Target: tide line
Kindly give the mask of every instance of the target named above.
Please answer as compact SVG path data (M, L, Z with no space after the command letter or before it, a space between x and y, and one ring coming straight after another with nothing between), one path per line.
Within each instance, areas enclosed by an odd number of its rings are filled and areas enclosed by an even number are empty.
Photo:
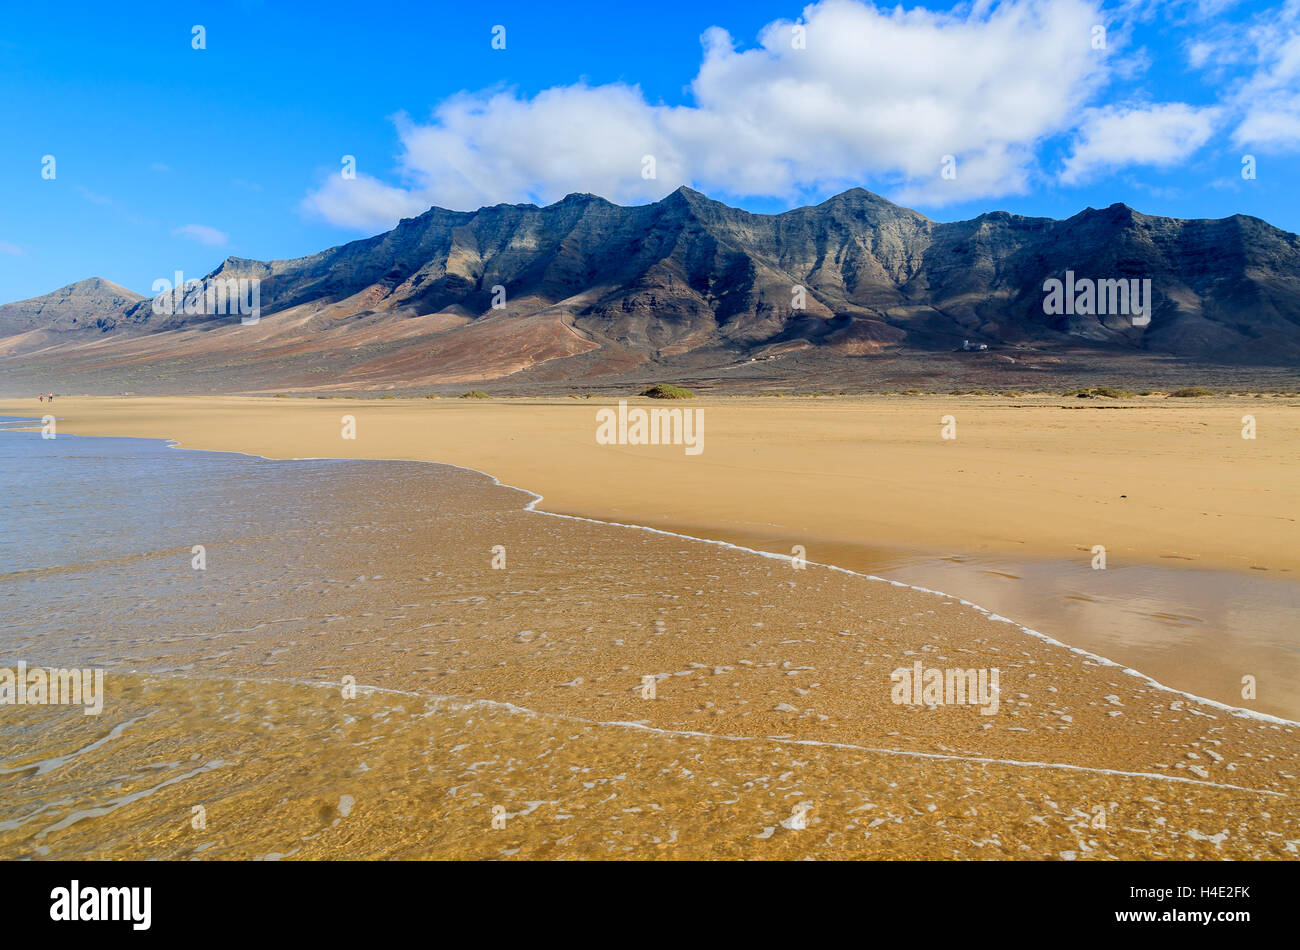
M1079 647L1072 646L975 603L945 592L859 572L833 564L805 560L807 565L944 598L975 610L993 621L1011 624L1024 634L1139 679L1151 687L1227 713L1235 717L1286 727L1300 727L1300 722L1240 707L1230 705L1168 686L1137 670ZM176 439L163 439L167 447L185 451L216 451L243 455L268 461L340 461L344 462L379 461L440 465L479 475L489 479L495 485L519 492L531 498L522 510L540 515L600 525L630 529L712 545L775 560L788 562L790 557L713 539L698 537L651 527L546 511L537 507L544 499L542 495L529 489L507 484L488 472L452 463L413 459L385 458L296 457L287 460L238 451L184 449Z
M1052 769L1169 782L1283 798L1294 797L1288 793L1150 772L1129 771L1064 763L1006 759L872 747L833 741L762 736L750 736L671 729L647 725L643 722L615 720L611 721L594 720L555 712L542 712L505 701L444 695L361 684L350 684L360 693L400 696L434 703L431 712L437 712L440 704L447 703L465 710L486 707L535 718L555 720L588 727L629 729L672 738L693 738L741 743L767 743L825 748L864 753L1011 767ZM141 672L145 675L190 680L198 679L270 685L283 685L334 690L344 688L342 682L261 677L195 677L178 674Z

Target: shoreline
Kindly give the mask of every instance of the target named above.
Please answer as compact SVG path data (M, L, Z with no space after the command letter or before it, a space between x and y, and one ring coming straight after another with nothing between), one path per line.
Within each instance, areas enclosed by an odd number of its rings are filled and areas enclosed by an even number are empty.
M796 574L787 556L702 536L549 511L545 497L480 470L443 462L325 457L278 460L239 451L190 449L174 439L45 442L30 434L11 438L12 485L46 478L66 512L50 564L83 563L76 518L102 504L105 525L139 525L139 533L101 530L96 537L145 540L123 565L98 559L68 612L36 610L68 596L60 578L31 577L14 591L34 608L33 624L8 639L12 652L107 666L115 700L100 721L32 708L30 724L41 740L3 764L18 773L72 752L76 765L45 770L16 786L0 829L0 850L19 856L239 857L629 855L784 857L1291 857L1299 841L1284 803L1295 796L1295 724L1191 695L960 597L816 560ZM891 669L919 666L1001 668L1000 708L993 717L960 700L928 705L891 695ZM174 816L197 800L222 810L219 831L200 837ZM1151 835L1105 835L1087 825L1101 807L1119 830L1151 827ZM509 837L483 834L493 802L511 816ZM190 539L206 542L214 574L193 574ZM809 802L815 834L795 834L788 815ZM43 531L39 507L16 512L16 532ZM494 571L487 548L505 542L510 570ZM413 811L437 817L434 833L402 820ZM95 583L113 585L105 600L87 596ZM121 726L113 743L98 743L105 728ZM69 823L93 810L93 826ZM50 463L68 459L67 480ZM161 570L152 551L175 559ZM648 673L660 695L644 696Z
M1141 671L1079 646L1072 645L977 603L944 591L912 584L830 563L807 559L807 565L954 601L983 615L992 621L1010 624L1024 635L1135 677L1146 685L1225 712L1236 717L1290 727L1300 727L1300 719L1294 720L1222 702L1168 685ZM485 477L494 485L522 494L530 499L520 510L530 513L610 527L636 530L715 546L777 561L790 562L790 556L761 550L725 540L698 536L641 524L619 522L538 508L546 497L531 489L507 483L489 472L436 459L381 458L342 456L309 456L280 458L232 449L203 449L184 446L178 439L129 436L78 436L85 438L144 438L162 442L168 448L182 451L224 453L280 462L315 461L414 462L448 467ZM955 756L957 760L1051 767L1053 763L1020 762ZM877 753L914 754L898 750L878 749L848 745L844 748ZM826 745L815 740L797 740L768 737L739 737L747 740L788 741ZM724 738L713 734L653 730L674 734ZM507 702L500 702L504 706L540 715L553 714L521 708ZM594 725L616 726L638 724L614 722L590 722ZM1144 773L1116 773L1138 777Z
M688 458L679 446L597 445L595 413L606 400L318 400L201 396L160 398L68 397L49 407L27 398L4 406L37 417L52 411L68 433L172 438L188 448L238 451L270 458L334 457L442 461L537 486L555 512L655 526L690 525L711 534L771 534L815 552L817 542L861 544L864 537L885 550L1088 560L1099 543L1115 562L1187 566L1300 577L1300 551L1293 542L1300 520L1300 484L1293 478L1293 447L1300 446L1300 404L1289 399L1255 407L1252 400L1189 400L1187 405L1063 406L1060 398L1008 401L995 397L840 398L799 400L738 397L692 399L707 412L706 451ZM1259 440L1241 439L1239 418L1247 410L1259 415ZM940 441L939 418L952 412L959 420L958 440ZM341 416L357 419L357 439L340 440Z
M1112 564L1105 572L1094 572L1087 564L1058 558L924 551L830 542L819 544L820 562L888 581L902 581L913 588L938 590L1011 618L1033 630L1053 632L1054 639L1133 669L1151 671L1152 677L1177 689L1233 707L1241 684L1223 680L1221 669L1269 670L1274 682L1260 712L1300 721L1300 660L1295 657L1298 641L1295 618L1300 617L1300 584L1287 573L1236 571L1186 562ZM779 558L789 558L770 535L731 531L707 532L695 526L669 524L650 526L681 536L724 541Z

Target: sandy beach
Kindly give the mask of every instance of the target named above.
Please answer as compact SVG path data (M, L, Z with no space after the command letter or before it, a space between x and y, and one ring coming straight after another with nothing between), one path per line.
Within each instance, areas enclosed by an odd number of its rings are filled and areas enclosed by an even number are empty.
M1055 397L900 396L894 397L699 399L670 404L705 410L704 451L691 457L679 446L600 445L595 438L597 409L616 404L613 399L403 399L381 400L216 397L132 398L61 397L53 404L5 399L0 410L39 416L53 409L63 433L173 438L186 448L237 451L275 458L332 457L439 461L476 469L543 495L545 510L656 527L692 529L713 538L741 534L784 537L817 561L820 544L872 545L887 549L1023 555L1091 560L1094 545L1105 545L1110 563L1143 562L1295 574L1300 571L1300 484L1293 469L1300 442L1300 400L1294 397L1102 400ZM356 417L356 439L342 438L344 414ZM1256 420L1256 439L1242 439L1243 415ZM954 416L956 438L942 439L942 418ZM633 406L665 405L634 397Z
M1300 567L1300 484L1293 476L1300 436L1300 399L1288 397L1081 399L1057 396L721 397L674 401L629 398L630 408L688 408L703 415L701 452L689 455L684 446L599 444L597 416L618 403L606 397L553 399L147 398L60 397L53 405L63 433L174 438L183 448L238 451L272 458L329 457L441 461L482 471L543 496L541 509L726 541L782 555L801 547L807 559L954 593L1191 693L1239 705L1244 674L1258 678L1260 711L1300 720L1300 653L1294 638ZM11 399L0 410L41 416L51 405ZM1242 438L1244 415L1254 419L1255 439ZM1107 570L1093 570L1101 546Z
M398 462L271 461L233 454L176 452L157 442L26 438L16 465L62 474L10 518L41 529L38 549L5 555L23 568L0 573L7 655L54 667L107 667L103 716L47 705L21 709L22 740L0 758L0 856L44 858L719 857L748 858L1294 858L1300 845L1294 801L1300 754L1297 726L1187 697L951 597L714 543L528 510L531 496L464 469ZM898 692L913 672L973 673L967 692ZM193 569L191 542L205 545L205 568Z
M1300 1L939 0L620 6L330 4L170 9L13 7L0 34L13 143L0 229L0 877L0 910L23 932L131 934L370 942L442 920L431 883L452 866L453 916L514 925L527 940L580 893L608 905L657 892L659 872L707 893L730 869L766 879L764 907L742 909L764 940L806 922L801 903L864 909L933 942L985 933L1210 934L1242 943L1291 918L1289 875L1300 860L1300 196ZM743 943L749 935L697 898L698 923L670 899L665 922ZM172 129L252 130L235 150L158 137L161 116Z

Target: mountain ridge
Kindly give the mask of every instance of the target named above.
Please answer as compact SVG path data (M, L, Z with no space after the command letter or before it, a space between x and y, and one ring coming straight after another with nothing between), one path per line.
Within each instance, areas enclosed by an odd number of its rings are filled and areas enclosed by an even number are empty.
M857 187L815 204L764 215L737 209L684 186L653 203L625 207L589 193L573 193L552 204L499 204L464 212L434 207L383 232L297 258L259 260L229 256L201 280L258 279L262 329L270 345L324 354L323 343L365 340L377 356L359 371L353 361L320 359L325 366L348 363L342 382L385 384L383 365L391 363L395 380L491 380L524 376L588 379L650 367L732 366L799 353L854 358L952 353L969 340L1024 361L1066 351L1092 352L1098 361L1135 356L1228 365L1300 366L1300 238L1249 215L1190 220L1147 215L1121 202L1058 219L991 211L963 221L940 222ZM93 338L128 353L166 355L165 333L191 352L195 330L215 339L237 330L229 314L154 313L153 301L112 285L76 288L0 306L0 355L75 348ZM1151 321L1143 327L1124 314L1044 313L1044 281L1069 272L1095 280L1152 280ZM307 384L297 367L286 382Z

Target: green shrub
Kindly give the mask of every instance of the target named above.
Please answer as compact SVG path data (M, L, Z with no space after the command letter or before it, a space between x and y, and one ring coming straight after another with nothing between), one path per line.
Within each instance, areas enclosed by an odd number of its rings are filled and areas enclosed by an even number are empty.
M694 393L684 388L666 384L658 384L640 392L640 396L658 399L686 399L695 398Z
M457 398L468 399L485 399L490 398L489 394L484 391L475 389L462 394Z
M1072 391L1066 394L1080 398L1110 398L1114 399L1131 398L1134 394L1126 390L1111 386L1099 386Z
M1202 387L1186 387L1175 390L1170 393L1171 397L1188 398L1207 396L1213 395L1213 391Z

